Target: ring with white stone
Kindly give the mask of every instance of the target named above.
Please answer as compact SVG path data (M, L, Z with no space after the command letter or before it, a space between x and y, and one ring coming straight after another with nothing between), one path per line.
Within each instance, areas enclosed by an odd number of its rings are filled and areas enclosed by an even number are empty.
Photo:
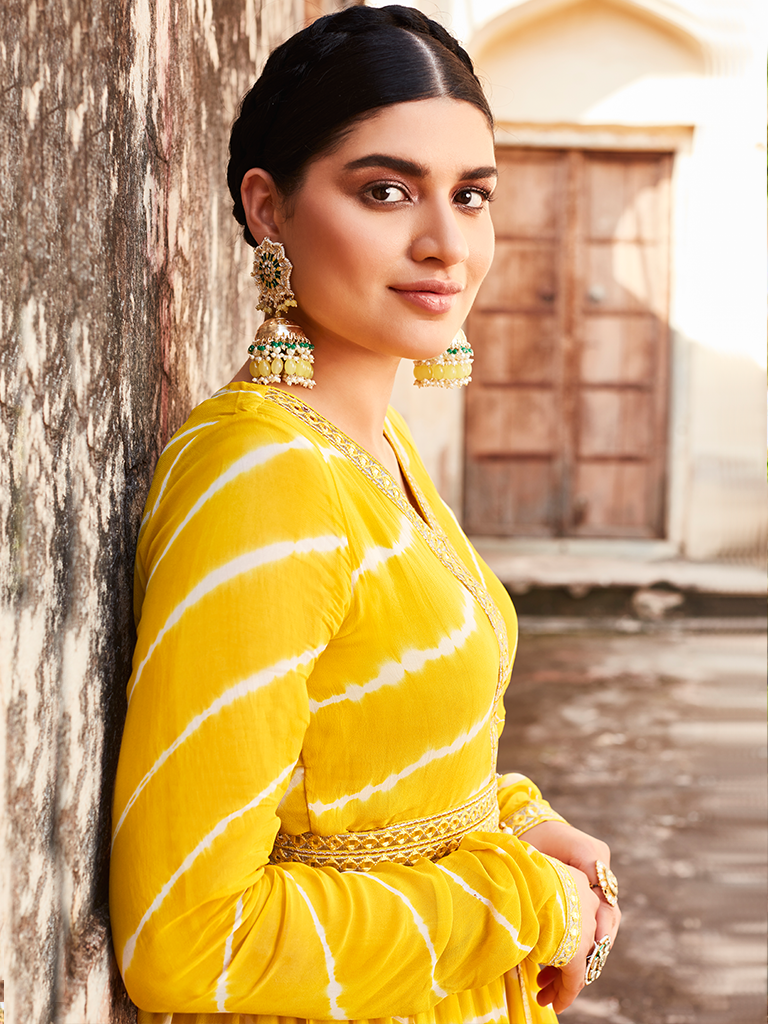
M599 860L596 860L595 867L598 879L598 882L591 885L591 888L599 888L602 892L607 902L614 907L618 905L618 882L616 877L609 867Z

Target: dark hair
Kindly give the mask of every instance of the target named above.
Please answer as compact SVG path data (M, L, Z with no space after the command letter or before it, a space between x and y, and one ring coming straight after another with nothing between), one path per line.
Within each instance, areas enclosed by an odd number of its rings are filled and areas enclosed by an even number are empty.
M322 17L284 42L271 53L258 80L244 98L231 133L227 180L234 202L233 213L250 245L257 245L248 228L239 190L246 171L257 166L269 171L283 196L291 196L300 186L306 166L315 157L332 149L354 125L383 107L397 103L435 97L448 97L470 102L484 114L492 128L494 119L468 54L445 28L412 8L394 5L379 8L355 6Z

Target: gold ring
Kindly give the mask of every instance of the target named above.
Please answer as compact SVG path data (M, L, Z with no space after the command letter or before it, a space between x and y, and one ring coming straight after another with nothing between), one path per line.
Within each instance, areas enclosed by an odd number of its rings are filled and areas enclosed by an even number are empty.
M592 884L590 888L600 888L607 902L614 907L618 905L618 882L616 877L609 867L605 865L602 861L596 859L595 866L598 879L598 883Z
M610 936L606 935L600 940L595 942L593 948L587 957L586 961L585 980L585 985L589 985L598 979L606 962L612 944Z

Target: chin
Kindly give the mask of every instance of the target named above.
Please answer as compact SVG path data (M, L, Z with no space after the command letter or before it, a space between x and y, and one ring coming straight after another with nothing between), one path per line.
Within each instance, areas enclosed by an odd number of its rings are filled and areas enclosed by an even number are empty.
M460 329L461 325L456 328L444 327L438 332L430 332L429 337L413 340L406 346L407 350L403 353L402 358L407 358L413 360L425 360L437 357L446 350Z

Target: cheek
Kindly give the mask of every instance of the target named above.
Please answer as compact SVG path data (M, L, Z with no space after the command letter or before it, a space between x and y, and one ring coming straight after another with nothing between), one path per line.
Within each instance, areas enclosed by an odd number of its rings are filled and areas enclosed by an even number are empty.
M372 275L372 265L375 260L376 246L356 224L349 222L349 218L324 216L303 219L301 237L295 249L296 255L294 276L296 288L310 291L315 298L328 297L335 287L331 283L341 281L351 286L354 282L367 281Z
M386 242L383 238L374 238L376 232L369 221L345 199L335 199L326 203L308 203L295 213L295 222L301 229L296 232L296 254L308 276L330 279L336 276L370 272L377 260L377 254L382 247L376 243Z
M495 250L495 234L492 226L489 221L482 232L474 239L474 244L471 248L471 273L474 285L478 288L487 274L492 264Z

